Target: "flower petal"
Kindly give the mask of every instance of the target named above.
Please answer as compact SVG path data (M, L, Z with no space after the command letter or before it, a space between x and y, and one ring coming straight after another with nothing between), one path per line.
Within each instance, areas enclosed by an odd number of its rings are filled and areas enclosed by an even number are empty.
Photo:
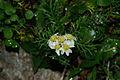
M77 41L76 37L73 37L73 40Z
M56 52L59 57L60 55L60 50L56 50L55 52Z
M70 46L71 47L75 47L74 44L74 40L67 40L63 42L65 43L63 44L66 44Z
M74 40L70 40L69 46L71 47L75 47L74 44Z
M55 49L55 46L56 42L48 41L48 45L51 49Z
M69 53L72 53L72 51L73 50L69 49L65 51L66 55L69 56Z
M61 55L63 55L65 51L64 49L61 49Z

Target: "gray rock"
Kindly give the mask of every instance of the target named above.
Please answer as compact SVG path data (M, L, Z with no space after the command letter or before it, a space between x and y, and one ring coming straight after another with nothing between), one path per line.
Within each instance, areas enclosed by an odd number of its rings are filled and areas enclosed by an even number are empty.
M39 69L37 73L35 75L32 68L32 66L31 55L27 53L21 48L20 47L19 53L15 52L10 52L6 51L5 47L0 40L0 80L62 80L62 74L58 72L53 71L49 69Z

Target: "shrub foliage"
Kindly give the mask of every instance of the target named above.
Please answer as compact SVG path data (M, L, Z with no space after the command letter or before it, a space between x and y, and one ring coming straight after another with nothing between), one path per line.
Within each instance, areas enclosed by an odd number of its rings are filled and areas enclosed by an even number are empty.
M78 77L79 75L81 80L85 79L90 80L104 80L102 79L119 80L120 78L119 76L120 72L120 18L120 1L118 0L0 0L0 38L8 48L11 47L16 49L20 46L32 55L33 65L34 72L37 72L38 68L48 68L54 70L60 71L62 72L64 68L66 71L66 73L65 77L68 79L78 75ZM68 56L64 55L60 56L57 55L54 50L50 49L47 43L50 37L51 36L56 33L60 33L59 34L63 35L67 33L71 34L75 36L77 40L75 43L75 47L71 50L74 51Z

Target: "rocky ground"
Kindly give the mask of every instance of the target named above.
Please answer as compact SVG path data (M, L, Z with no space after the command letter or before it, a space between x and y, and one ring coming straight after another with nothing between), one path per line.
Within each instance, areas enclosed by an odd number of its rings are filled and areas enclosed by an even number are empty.
M30 55L24 51L24 50L20 48L19 51L20 52L10 52L6 51L5 47L2 43L2 41L0 41L0 80L62 80L62 74L58 72L55 72L51 70L47 69L39 69L37 73L35 75L32 68L32 66L31 55Z

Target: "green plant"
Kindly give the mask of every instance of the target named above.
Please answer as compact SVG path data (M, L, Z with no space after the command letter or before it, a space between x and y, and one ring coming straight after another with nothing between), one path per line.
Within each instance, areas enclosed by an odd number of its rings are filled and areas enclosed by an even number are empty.
M65 77L69 79L77 75L82 79L92 80L103 79L110 79L115 80L119 79L120 68L119 65L120 65L119 61L120 57L119 58L120 53L119 48L120 50L120 36L119 38L120 32L120 12L119 14L120 9L119 0L105 0L107 1L101 0L46 0L34 1L30 0L29 2L19 0L7 1L0 0L0 31L3 35L3 36L2 40L5 42L6 46L11 46L15 49L19 45L24 49L31 54L32 54L34 72L37 72L38 68L48 68L61 71L65 68L65 70L69 74ZM55 33L59 33L61 35L67 34L71 34L75 36L76 38L75 46L69 56L64 55L58 56L55 52L54 50L50 49L48 45L48 41L52 35L57 34Z

